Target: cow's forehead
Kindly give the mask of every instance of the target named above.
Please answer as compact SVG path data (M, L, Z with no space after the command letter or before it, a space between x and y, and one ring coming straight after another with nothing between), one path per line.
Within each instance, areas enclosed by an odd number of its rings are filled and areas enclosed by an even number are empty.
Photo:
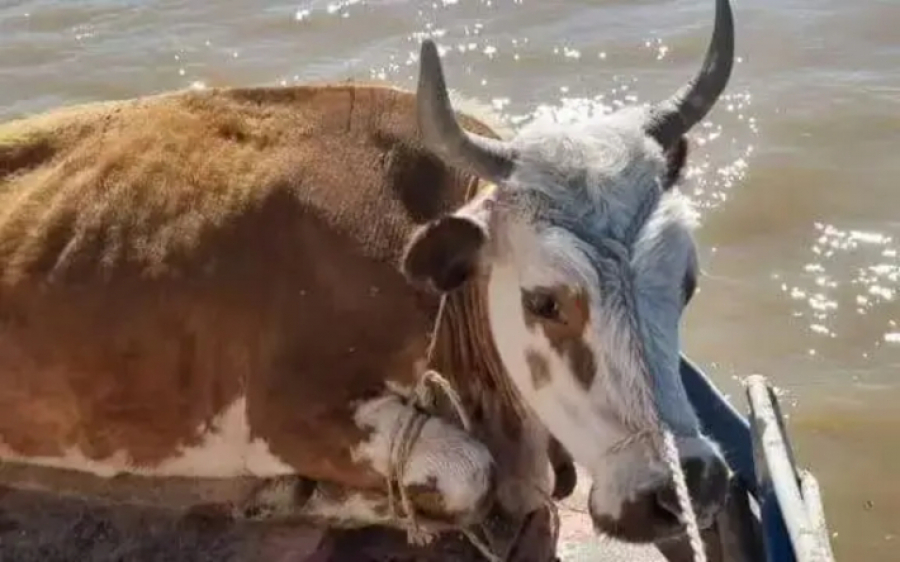
M663 283L680 284L686 268L694 266L694 245L691 233L695 217L688 200L676 192L662 192L655 175L643 177L632 176L635 183L620 191L594 187L601 195L588 196L593 186L581 189L542 186L518 191L519 210L524 209L525 230L531 233L529 247L538 253L523 257L537 260L531 270L557 269L557 275L545 270L543 277L554 277L584 286L620 287L625 283L624 277L651 277L654 284ZM624 193L629 189L640 194Z
M622 119L609 118L580 126L556 124L540 124L524 129L513 141L513 146L519 157L508 187L514 196L527 201L526 207L537 221L548 222L579 233L579 237L634 237L659 199L661 192L659 180L665 169L665 160L661 148L638 127L622 123Z
M670 398L677 393L678 323L683 305L685 276L696 267L688 201L676 192L659 192L654 196L645 198L623 228L610 228L615 221L602 221L602 211L578 214L555 213L530 224L536 243L525 244L539 250L520 262L524 284L542 287L566 286L586 296L596 343L603 340L600 350L607 369L614 378L640 380L649 383L660 418L678 434L689 434L695 424L693 414L681 408ZM580 215L581 220L569 220Z
M518 156L517 165L503 192L517 218L525 222L526 230L534 236L542 256L540 269L563 269L560 275L575 274L582 285L620 284L615 277L639 273L678 283L679 270L688 254L684 246L693 246L689 234L691 223L685 202L671 190L664 192L661 185L666 163L661 147L647 135L642 125L647 117L643 108L628 108L583 123L534 122L521 130L511 142ZM656 261L661 246L672 245L669 259ZM629 271L634 260L641 262L640 272Z

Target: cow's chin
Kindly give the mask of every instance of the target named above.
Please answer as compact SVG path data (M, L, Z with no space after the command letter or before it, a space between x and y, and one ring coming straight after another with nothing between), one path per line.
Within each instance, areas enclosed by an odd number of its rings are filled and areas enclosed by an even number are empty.
M596 532L620 541L638 544L654 543L679 537L685 533L685 528L676 515L660 506L653 493L642 493L635 498L622 504L621 508L615 517L608 514L596 513L591 509L591 517Z

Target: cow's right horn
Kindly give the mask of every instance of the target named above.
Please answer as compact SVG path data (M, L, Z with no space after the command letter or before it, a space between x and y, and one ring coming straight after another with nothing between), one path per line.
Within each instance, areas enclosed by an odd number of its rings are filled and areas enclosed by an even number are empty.
M483 179L494 182L501 181L509 176L514 166L514 158L511 150L504 142L482 136L463 130L458 123L450 102L440 59L436 45L432 40L427 39L422 42L420 57L420 70L417 93L417 113L419 126L425 142L428 147L434 150L450 165L471 171Z
M654 108L647 129L648 134L655 138L663 147L669 148L692 127L707 115L714 105L729 81L734 61L734 29L732 12L729 0L716 0L716 11L713 35L700 71L695 78L669 99Z

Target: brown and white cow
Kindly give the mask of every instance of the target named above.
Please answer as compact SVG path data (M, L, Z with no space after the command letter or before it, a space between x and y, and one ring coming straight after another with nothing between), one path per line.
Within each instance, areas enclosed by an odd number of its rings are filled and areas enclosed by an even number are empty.
M733 56L733 23L728 0L717 0L715 32L701 72L683 91L660 105L625 109L576 126L533 125L502 141L483 122L453 114L434 42L423 43L418 93L356 84L179 92L127 101L81 106L5 124L0 129L0 451L3 462L64 468L106 477L117 474L218 479L303 476L339 494L314 494L297 512L337 524L390 524L385 492L394 430L411 412L402 397L420 378L441 292L448 297L433 366L454 384L475 424L471 435L444 416L429 416L412 448L402 484L424 517L456 524L479 522L492 502L519 516L534 511L552 486L544 426L594 479L589 508L598 528L626 540L653 541L681 531L669 470L649 435L664 425L676 435L697 511L707 520L724 500L726 469L718 450L704 437L678 378L678 319L695 285L696 263L687 201L672 189L686 160L685 133L709 111L729 80Z
M223 479L298 475L321 482L302 515L340 525L389 523L384 491L391 432L407 411L397 393L413 388L423 370L439 297L413 289L398 268L406 242L416 227L462 204L479 183L476 177L447 168L419 141L413 94L381 86L333 85L182 92L129 101L75 107L0 126L0 454L4 463L70 469L108 478L122 473L157 478ZM462 523L479 518L498 494L507 512L523 516L537 508L551 485L546 431L522 403L505 372L491 340L481 290L475 283L451 296L439 334L434 367L454 384L475 427L472 436L436 416L429 419L412 451L404 481L421 516ZM490 129L469 118L471 128L490 135Z

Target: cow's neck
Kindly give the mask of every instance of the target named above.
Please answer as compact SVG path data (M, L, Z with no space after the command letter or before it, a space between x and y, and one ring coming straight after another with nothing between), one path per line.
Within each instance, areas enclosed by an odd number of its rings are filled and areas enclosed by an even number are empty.
M520 395L507 374L495 345L489 322L487 303L488 275L482 274L447 296L445 311L437 326L435 354L430 366L452 382L465 406L479 436L489 445L507 447L497 440L501 434L507 438L518 440L522 432L524 420L528 417ZM476 177L470 175L464 201L470 201L479 191L493 187Z
M486 301L486 279L482 278L470 283L449 295L437 334L437 343L432 367L454 384L476 428L491 420L503 421L502 431L511 437L517 437L521 431L524 414L522 401L507 375L495 346L488 321Z

